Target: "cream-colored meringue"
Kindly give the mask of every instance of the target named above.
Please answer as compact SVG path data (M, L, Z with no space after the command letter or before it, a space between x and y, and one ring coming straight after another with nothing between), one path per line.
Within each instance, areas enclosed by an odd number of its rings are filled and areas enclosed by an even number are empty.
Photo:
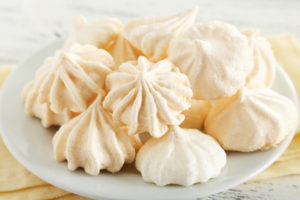
M140 51L135 48L121 35L120 35L112 46L108 49L107 50L112 56L117 67L118 66L121 64L121 63L132 60L137 60L138 56L141 56L142 54Z
M137 169L141 172L143 179L148 182L152 182L160 186L163 186L169 184L177 184L187 186L197 183L202 183L207 181L211 178L218 176L226 163L226 154L217 142L211 137L195 129L184 129L177 126L171 126L167 133L163 136L159 138L150 138L139 151L137 155L135 164Z
M294 104L287 98L270 89L264 88L250 90L246 88L240 90L237 94L231 97L220 100L212 109L206 118L205 125L206 133L214 137L218 140L225 150L230 150L246 152L266 149L275 146L295 130L298 121L297 110Z
M187 110L183 111L184 116L185 114L185 119L181 125L179 126L183 128L201 129L205 119L207 115L211 109L212 108L212 104L208 101L204 100L198 100L192 99L191 107Z
M254 62L253 63L253 68L249 75L247 77L246 82L246 86L249 88L271 87L275 77L276 66L279 65L276 60L274 55L270 44L266 38L259 36L259 31L257 30L247 30L249 31L244 31L243 34L247 36L249 41L249 44L252 49Z
M198 11L198 7L187 10L181 13L166 17L160 17L152 16L140 17L132 20L125 26L124 31L124 37L135 47L143 52L150 60L154 61L158 61L167 57L167 51L169 43L171 40L179 36L187 30L194 22Z
M59 126L67 122L71 119L75 117L77 114L66 109L59 113L54 113L50 108L49 104L47 103L41 103L37 100L38 94L38 88L37 90L38 85L34 84L34 81L30 81L25 87L23 91L23 99L25 99L25 112L30 116L34 116L41 119L42 125L45 127L49 127L53 125L57 125Z
M123 124L128 125L128 133L131 135L145 132L149 132L152 137L161 137L167 130L169 125L178 125L184 120L184 116L181 112L189 108L191 103L192 92L189 81L186 75L182 73L180 73L177 67L167 60L163 60L157 63L153 63L147 60L144 56L140 56L137 61L127 62L119 66L119 71L114 72L107 76L106 83L108 93L103 103L104 107L113 113L113 118Z
M119 35L123 27L122 23L118 19L112 18L102 18L92 22L87 22L83 16L76 16L73 20L72 27L68 38L63 48L68 49L76 43L83 45L92 45L98 48L108 48Z
M113 58L105 51L89 45L84 46L74 45L69 51L58 51L55 56L47 59L42 67L37 71L34 81L30 82L23 92L23 98L25 101L25 107L28 114L42 118L44 126L59 125L69 120L71 116L75 115L71 113L80 113L86 110L90 103L96 98L98 94L104 92L104 86L106 75L110 73L114 67Z
M133 162L135 155L135 150L133 141L133 138L124 133L112 120L111 115L102 108L101 101L101 96L99 96L90 106L87 110L62 126L55 135L53 139L54 156L57 161L67 160L69 169L74 170L79 167L82 167L88 174L95 175L99 174L100 170L105 169L111 172L115 172L119 171L125 162L128 163Z
M188 75L193 89L195 99L217 99L235 94L237 90L244 86L246 77L252 68L252 53L246 37L240 33L238 29L232 25L221 22L209 22L211 23L196 24L189 29L184 35L171 41L168 53L168 59L172 61L175 65L179 67L182 72Z

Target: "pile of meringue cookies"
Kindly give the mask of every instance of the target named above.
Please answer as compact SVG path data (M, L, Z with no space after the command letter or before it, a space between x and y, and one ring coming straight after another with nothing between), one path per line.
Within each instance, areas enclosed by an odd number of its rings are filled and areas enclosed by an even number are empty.
M119 20L112 18L103 18L89 23L82 17L75 17L69 37L61 49L56 52L54 56L47 58L35 74L35 78L25 86L23 93L26 113L41 119L42 125L48 127L55 125L60 126L53 139L54 156L57 161L67 160L68 168L74 170L81 166L89 175L97 175L104 169L112 173L120 171L124 164L133 162L145 181L159 185L176 184L187 186L197 183L203 183L220 174L226 163L226 151L250 152L274 147L293 132L297 124L297 112L294 104L287 98L270 89L278 66L269 43L266 39L260 36L257 30L239 31L235 26L221 22L195 23L198 7L167 17L152 16L135 18L123 26Z

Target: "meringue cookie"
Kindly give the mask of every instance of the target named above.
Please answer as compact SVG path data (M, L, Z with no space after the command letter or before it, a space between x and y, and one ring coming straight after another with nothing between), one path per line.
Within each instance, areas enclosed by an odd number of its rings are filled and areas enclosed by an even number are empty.
M169 184L177 184L187 186L197 183L202 183L207 181L211 178L218 176L226 163L226 154L217 142L211 137L195 129L184 129L177 126L171 126L167 133L163 136L159 138L151 138L142 147L137 154L135 165L137 169L141 172L143 179L147 182L152 182L160 186L163 186Z
M55 56L47 59L42 67L37 72L33 83L28 83L35 86L28 86L23 92L23 97L25 101L25 105L27 112L32 114L38 117L42 117L42 121L50 115L36 108L40 106L39 104L47 104L53 113L57 117L64 112L80 113L86 110L90 103L96 98L98 94L104 92L104 86L106 75L110 73L114 67L113 59L106 51L98 49L96 47L89 45L84 46L74 45L69 51L58 51ZM57 122L53 122L53 124L61 124L67 120L60 120ZM50 121L47 126L51 125Z
M101 96L99 96L90 106L87 110L62 126L55 135L53 139L54 156L57 161L67 160L69 169L74 170L79 167L82 167L89 175L98 175L101 169L105 169L111 172L115 172L119 171L125 162L128 163L133 162L135 155L135 149L131 138L125 133L123 133L113 121L109 113L104 110L101 105Z
M122 35L120 35L113 45L108 49L107 50L112 56L117 67L118 66L121 64L121 63L132 60L137 60L138 57L142 55L142 53L138 50L133 47Z
M238 89L244 86L246 77L252 69L252 53L246 37L238 31L238 29L232 25L221 22L209 22L211 23L196 24L189 29L185 34L178 38L171 41L168 53L168 59L172 61L175 65L179 67L182 72L188 75L193 89L195 99L217 99L223 97L230 96L236 93Z
M37 100L38 94L38 89L35 87L39 87L33 82L35 81L30 81L25 87L23 91L23 100L24 98L26 102L25 105L25 112L30 116L36 116L36 117L41 119L42 125L45 127L49 127L53 125L57 125L59 126L67 122L76 116L78 114L65 109L59 113L54 113L50 108L49 104L47 103L41 103Z
M157 63L153 63L147 60L144 56L140 56L137 61L127 62L119 66L119 71L114 72L107 76L106 83L108 93L103 103L104 107L113 113L113 119L121 123L121 124L128 125L128 133L131 135L145 132L149 132L152 137L161 137L167 130L169 125L178 125L184 120L184 116L181 112L189 108L191 103L192 92L189 81L186 75L179 72L177 67L167 60L163 60Z
M92 45L98 48L108 48L119 35L123 27L122 23L118 19L112 18L104 18L91 22L87 22L83 16L76 16L73 20L72 26L69 37L63 47L65 49L69 49L73 44L77 43L83 45Z
M172 39L178 37L183 33L194 23L196 15L198 11L198 7L187 10L181 13L176 14L172 16L158 18L160 17L152 16L141 17L131 20L124 28L124 37L136 48L142 51L150 60L154 61L158 61L167 57L167 51L169 43Z
M257 30L247 30L249 31L244 31L243 34L247 36L249 41L249 44L252 49L254 62L253 63L253 68L249 75L247 77L246 82L246 86L249 88L256 88L265 87L270 88L275 78L275 76L276 66L279 65L276 60L274 55L270 44L267 39L263 38L264 37L259 36L259 31Z
M278 144L295 130L298 121L297 110L294 104L287 98L270 89L264 88L250 90L246 88L243 88L234 96L220 100L212 109L206 118L205 125L206 133L216 138L225 150L230 150L247 152L270 148Z
M191 107L187 110L183 111L184 116L185 114L185 119L181 125L179 126L183 128L201 129L205 119L207 115L211 109L212 108L212 104L208 101L204 100L198 100L192 99Z

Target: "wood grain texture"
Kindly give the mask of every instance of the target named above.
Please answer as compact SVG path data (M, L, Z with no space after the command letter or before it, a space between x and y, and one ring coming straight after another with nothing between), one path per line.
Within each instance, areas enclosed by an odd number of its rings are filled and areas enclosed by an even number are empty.
M158 1L144 0L140 1L136 0L111 0L107 1L95 0L53 0L49 1L33 0L20 1L18 0L2 0L0 3L0 65L7 64L17 64L42 46L57 38L65 37L68 31L71 21L73 17L80 14L85 16L90 20L105 16L116 17L125 22L136 16L153 14L158 15L167 15L198 5L200 8L197 20L200 21L222 20L233 24L237 26L241 29L256 27L260 29L262 34L266 35L290 32L300 39L300 0L276 0L272 1L264 0L239 1L235 0L190 0L178 1L170 0ZM198 200L217 200L222 199L245 200L272 199L276 200L287 199L293 200L300 199L300 176L292 176L282 178L269 180L261 182L250 182L224 192L200 199Z
M125 22L136 16L153 14L158 15L166 15L180 11L198 5L200 8L197 20L202 21L220 20L232 23L242 29L253 27L259 28L264 35L286 32L290 32L300 38L300 1L296 0L276 0L272 1L264 0L239 1L235 0L216 0L212 1L208 0L193 0L175 1L171 0L157 1L145 0L141 1L135 0L111 0L107 1L95 0L53 0L49 1L33 0L26 0L22 1L18 0L2 0L0 4L0 64L14 64L18 63L33 52L39 47L58 37L62 37L66 35L69 26L72 18L76 15L82 14L89 19L93 19L105 16L111 16L119 18Z

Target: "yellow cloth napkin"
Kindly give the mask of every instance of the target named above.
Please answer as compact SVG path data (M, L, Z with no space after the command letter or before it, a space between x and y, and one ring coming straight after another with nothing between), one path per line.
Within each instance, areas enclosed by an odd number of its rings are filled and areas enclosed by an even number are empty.
M0 165L0 200L30 199L33 200L38 199L77 200L87 200L87 198L81 197L58 188L51 185L38 178L25 169L22 165L18 163L6 148L1 138L0 139L0 156L1 160ZM290 76L296 88L299 96L300 92L300 46L294 37L288 34L283 35L273 36L268 38L271 43L273 50L278 61ZM260 180L275 177L294 174L300 174L300 134L297 134L288 148L276 162L269 168L254 178L253 180ZM11 70L12 72L13 67L0 67L0 87Z
M287 34L282 35L278 35L267 37L272 46L276 59L288 74L296 88L298 94L298 98L300 101L300 45L294 36ZM266 170L261 173L252 179L251 181L264 180L262 179L273 178L288 175L300 175L300 136L299 131L300 123L299 123L297 133L288 148L275 163Z
M300 102L300 45L296 38L293 36L289 34L285 34L283 35L276 35L268 37L268 39L272 46L273 51L277 60L288 74L292 81L295 87L298 94L298 98ZM300 130L300 122L298 125L298 133Z
M53 186L45 182L32 174L16 161L14 157L10 153L5 146L1 138L0 139L0 156L1 160L0 165L0 200L28 200L26 199L34 200L49 199L70 200L74 199L79 200L86 200L87 198L82 197L75 195ZM8 74L12 71L13 67L9 66L0 67L0 87L1 87Z

